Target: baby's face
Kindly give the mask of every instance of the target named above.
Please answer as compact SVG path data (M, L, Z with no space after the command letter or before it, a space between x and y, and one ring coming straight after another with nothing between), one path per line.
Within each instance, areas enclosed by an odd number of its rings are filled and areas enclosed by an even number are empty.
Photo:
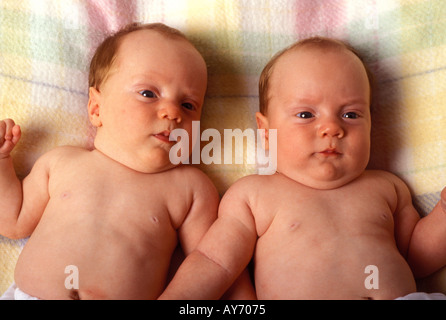
M95 144L96 148L118 161L138 171L145 172L159 172L173 167L169 157L169 151L176 142L169 140L169 135L172 130L179 128L186 130L192 140L192 122L200 119L207 83L207 72L204 60L192 45L183 39L170 39L152 30L141 30L129 34L123 38L117 54L115 62L105 82L97 93L101 104L100 113L101 126L99 126Z
M323 51L319 49L301 48L287 53L277 61L270 79L268 112L266 118L258 113L258 123L265 128L277 129L277 171L301 183L316 189L330 189L342 186L359 176L366 168L369 158L371 122L370 107L370 89L366 71L360 60L352 53L346 50L336 50Z

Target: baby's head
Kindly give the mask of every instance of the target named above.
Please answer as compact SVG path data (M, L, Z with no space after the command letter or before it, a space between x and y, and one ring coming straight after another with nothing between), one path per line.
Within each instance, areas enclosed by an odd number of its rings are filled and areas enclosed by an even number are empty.
M114 65L120 44L125 36L133 32L141 30L151 30L159 33L167 38L175 39L180 39L188 41L187 37L183 33L176 29L161 23L151 23L147 24L131 23L105 39L97 48L90 64L89 79L89 87L93 87L99 89L102 83L105 82L110 71Z
M362 62L369 81L370 94L372 94L374 79L373 75L357 50L345 42L335 39L320 37L310 37L297 42L275 54L270 60L264 68L261 74L259 82L259 111L266 116L268 107L268 94L270 79L276 62L284 55L289 52L294 50L303 49L330 50L346 50L352 53Z
M192 122L200 119L207 83L207 69L204 60L198 51L180 31L159 23L153 24L132 24L105 39L96 51L90 65L89 84L90 88L88 105L90 121L97 129L95 148L115 160L137 171L144 172L160 172L174 167L169 158L169 152L175 141L169 141L170 132L178 128L186 130L191 141L192 133Z
M312 38L301 41L278 53L265 67L261 75L259 85L260 111L256 115L259 128L270 129L277 129L277 141L268 141L268 135L266 144L277 143L277 171L301 183L316 189L331 189L344 185L359 176L365 169L369 161L371 123L370 106L372 78L364 63L352 48L340 41L324 38Z

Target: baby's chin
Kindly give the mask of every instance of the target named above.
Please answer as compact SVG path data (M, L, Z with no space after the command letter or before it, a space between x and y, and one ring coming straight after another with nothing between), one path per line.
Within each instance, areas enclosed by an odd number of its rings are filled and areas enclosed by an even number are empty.
M120 152L111 151L106 148L100 148L100 146L95 148L105 156L123 166L134 171L145 174L151 174L164 172L177 167L179 164L172 163L169 157L169 152L160 148L154 148L146 152L138 153L133 153L125 152L125 149Z
M135 171L146 174L159 173L170 170L177 167L182 164L173 164L169 159L161 158L162 159L157 159L150 161L144 161L145 159L141 161L137 162L130 162L126 164L126 166Z
M277 171L281 173L292 179L297 182L307 187L318 190L328 190L340 188L347 185L358 178L362 174L360 173L353 175L347 175L337 176L336 178L332 177L317 177L311 176L307 174L291 173Z
M306 167L290 165L287 166L279 164L277 170L287 176L299 183L308 187L319 190L327 190L339 188L345 186L355 180L362 175L366 168L367 163L355 163L354 165L347 163L335 163L328 161L320 163Z
M348 184L357 178L355 177L356 178L348 179L341 179L333 181L311 181L306 184L306 186L307 186L314 189L323 190L328 190L337 189L342 187Z
M169 163L164 164L166 165L160 166L127 166L131 169L140 173L145 174L154 174L164 172L175 168L179 166L180 165L173 165Z

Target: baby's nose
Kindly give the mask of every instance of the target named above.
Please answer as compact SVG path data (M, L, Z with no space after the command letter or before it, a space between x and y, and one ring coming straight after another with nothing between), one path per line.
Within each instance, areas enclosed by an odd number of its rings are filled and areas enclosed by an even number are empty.
M344 131L341 125L335 121L329 121L322 124L319 129L319 136L322 137L327 137L325 136L332 137L336 137L340 139L344 136Z
M169 102L165 102L159 110L158 112L158 116L162 119L166 119L175 121L178 123L180 123L182 119L181 120L181 116L180 107L175 105L176 104Z

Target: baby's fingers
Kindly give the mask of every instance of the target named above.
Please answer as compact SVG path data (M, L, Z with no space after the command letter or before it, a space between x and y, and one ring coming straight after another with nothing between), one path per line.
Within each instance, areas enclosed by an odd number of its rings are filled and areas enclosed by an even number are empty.
M21 135L21 129L19 125L14 125L12 128L11 133L12 131L12 137L11 141L15 147L16 143L17 144L20 139Z
M13 120L9 119L5 119L7 120L0 121L0 156L9 156L9 154L18 142L21 136L21 130L19 126L15 124Z
M8 120L3 120L1 121L0 122L0 146L2 146L7 138L7 134Z

